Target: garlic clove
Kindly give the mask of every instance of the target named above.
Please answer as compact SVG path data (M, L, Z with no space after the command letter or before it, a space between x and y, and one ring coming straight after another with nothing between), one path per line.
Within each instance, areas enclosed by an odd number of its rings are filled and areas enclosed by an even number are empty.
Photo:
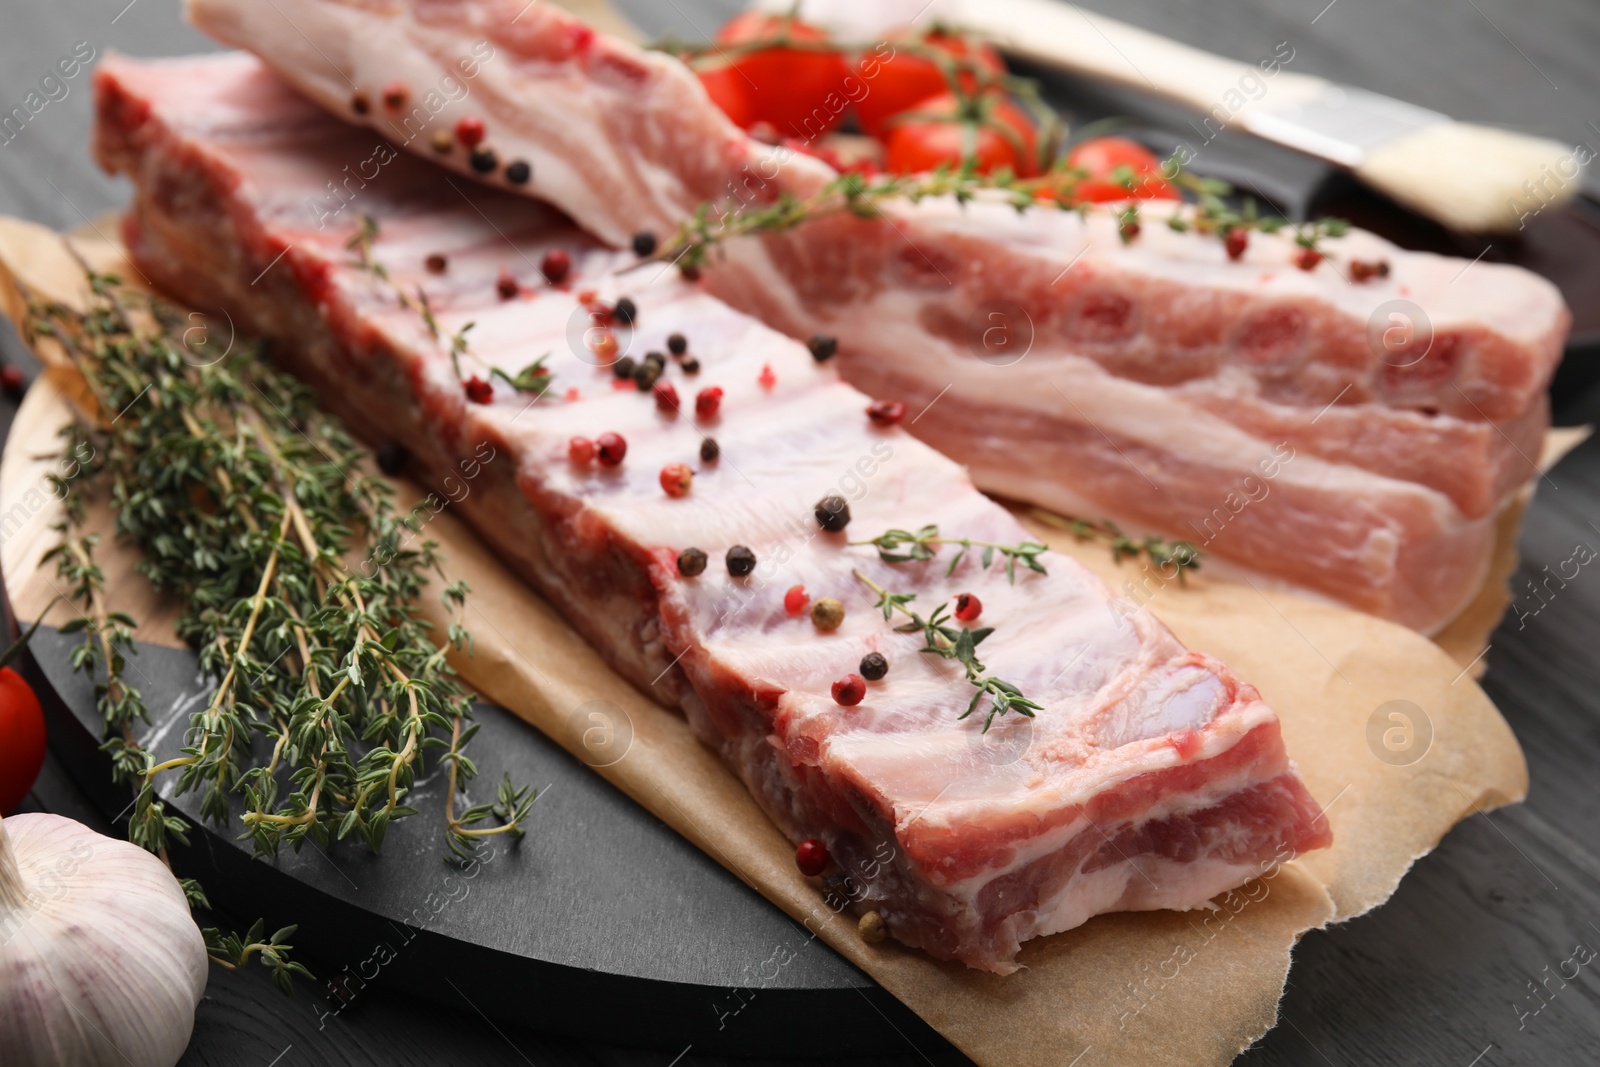
M0 820L0 1062L10 1067L30 1067L68 1063L88 1067L170 1067L181 1057L193 1028L194 1012L208 980L208 959L203 940L176 879L156 857L130 843L102 836L71 820L48 814L23 814Z

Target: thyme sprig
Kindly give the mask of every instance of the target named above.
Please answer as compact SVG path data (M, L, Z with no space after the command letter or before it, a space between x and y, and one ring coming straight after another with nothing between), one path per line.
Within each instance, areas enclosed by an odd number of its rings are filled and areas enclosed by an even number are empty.
M896 632L922 634L925 645L918 652L958 662L963 667L966 679L976 689L966 709L957 719L963 720L972 715L987 694L991 702L981 731L987 733L995 718L1013 711L1030 719L1042 706L1024 695L1018 686L987 674L987 668L976 657L976 647L994 632L993 627L975 629L950 625L949 603L942 603L926 618L906 606L916 599L916 594L890 592L857 569L853 575L878 595L877 606L889 622L897 611L909 620L895 628Z
M129 839L165 858L169 841L186 842L187 822L169 810L157 786L170 775L175 793L198 792L201 819L226 826L240 807L244 835L263 856L312 840L325 849L352 835L378 851L390 822L416 813L407 803L426 752L437 750L451 777L443 827L452 852L468 856L485 836L522 833L532 792L503 784L497 804L453 815L455 797L478 772L462 749L471 736L470 698L445 658L451 650L470 650L470 636L460 622L468 589L446 580L435 542L413 543L428 507L397 514L387 482L363 472L364 452L337 421L317 409L307 389L269 364L257 345L245 345L204 366L185 358L184 331L193 325L173 307L123 288L119 278L90 271L86 310L28 296L27 337L33 344L53 343L81 374L96 409L66 430L68 456L92 456L79 477L54 485L66 508L59 545L49 554L79 615L61 628L84 636L72 664L92 677L114 775L134 789ZM113 512L116 535L141 549L140 572L181 607L176 633L198 651L200 669L211 684L209 701L191 717L181 755L160 762L135 739L133 726L149 718L143 697L127 679L136 621L107 607L105 574L94 559L99 537L84 530L90 493L102 494ZM289 962L288 927L263 940L259 924L243 938L207 930L208 947L220 964L238 966L258 955L281 987L305 971ZM429 578L439 578L452 619L440 644L418 605ZM186 880L190 902L205 908L204 891Z
M1153 565L1163 570L1172 569L1180 583L1184 583L1186 572L1200 569L1202 554L1192 543L1184 540L1168 540L1152 536L1137 539L1130 536L1109 520L1092 521L1059 515L1040 508L1032 508L1029 515L1039 522L1068 531L1080 541L1095 540L1108 543L1114 561L1143 556Z
M1031 541L1009 545L963 538L942 538L937 525L922 525L918 530L891 529L871 540L851 541L851 545L871 545L878 548L880 559L890 563L933 560L942 545L960 545L946 569L946 576L951 575L970 550L981 549L981 567L987 571L998 553L1003 559L1008 579L1014 584L1018 563L1037 573L1046 574L1047 570L1038 558L1049 546Z

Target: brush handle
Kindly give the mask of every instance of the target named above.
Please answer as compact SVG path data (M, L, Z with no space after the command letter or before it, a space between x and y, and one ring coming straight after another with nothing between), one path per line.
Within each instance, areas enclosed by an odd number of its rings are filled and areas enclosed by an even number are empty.
M1058 0L969 0L961 4L958 23L1008 51L1045 65L1060 67L1178 100L1206 113L1223 106L1230 121L1260 102L1250 96L1249 87L1269 80L1257 64L1223 58ZM1270 77L1270 92L1261 94L1276 107L1317 96L1329 86L1323 79L1280 69Z

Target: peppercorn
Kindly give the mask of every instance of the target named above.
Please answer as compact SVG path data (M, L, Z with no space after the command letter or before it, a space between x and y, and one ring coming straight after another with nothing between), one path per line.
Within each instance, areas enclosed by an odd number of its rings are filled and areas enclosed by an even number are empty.
M519 287L515 278L509 271L502 269L496 281L496 291L502 300L509 300L517 296L519 292Z
M379 468L383 473L392 476L400 474L405 468L408 458L407 449L397 442L387 442L376 452L376 461Z
M25 391L26 381L21 368L8 364L0 367L0 390L11 396L21 395Z
M770 391L776 383L777 379L775 374L770 364L764 364L761 372L757 380L759 385L764 389Z
M862 658L859 667L860 674L869 681L879 681L887 674L889 667L887 659L880 652L870 652Z
M591 462L596 454L596 445L594 441L581 436L574 436L569 439L568 450L568 459L575 465L584 466Z
M558 285L566 279L571 269L571 256L563 249L554 249L544 254L539 267L547 282L552 285Z
M829 863L829 853L825 844L820 839L810 838L801 842L796 851L796 863L801 873L809 877L816 877L826 869Z
M615 304L612 313L615 320L625 326L631 327L634 323L637 315L637 308L634 302L628 297L620 297Z
M786 613L791 616L797 616L804 612L809 602L809 598L804 586L796 584L786 591L783 603Z
M385 105L393 110L403 107L408 97L408 91L405 85L397 81L391 83L384 88L382 96Z
M695 577L704 572L708 559L707 554L698 548L690 547L681 551L677 559L677 567L680 574L685 577Z
M688 356L679 364L686 375L697 375L702 367L696 357Z
M639 392L647 392L651 390L662 372L663 367L647 358L636 367L634 371L633 379Z
M1358 283L1365 282L1375 277L1387 277L1389 273L1389 263L1385 260L1374 261L1352 260L1349 265L1351 280Z
M653 254L657 247L657 240L654 234L648 231L641 231L632 236L632 249L638 257L647 257Z
M598 366L612 365L620 349L620 344L612 333L608 330L602 330L597 337L590 342L590 348L596 358Z
M512 184L520 185L525 184L531 179L532 171L530 164L522 160L517 160L509 163L505 170L505 179Z
M1248 244L1248 231L1237 227L1228 229L1224 237L1224 246L1228 258L1233 261L1238 261L1245 254Z
M725 557L726 566L730 575L736 577L744 577L752 572L756 564L756 557L752 550L745 546L737 545L729 549Z
M970 593L964 592L957 596L955 603L954 617L961 621L975 621L982 613L982 604L978 597Z
M367 93L361 90L357 90L352 96L350 101L350 105L353 111L359 115L365 115L369 113L370 109L370 99Z
M627 451L627 445L625 439L620 435L613 432L607 432L600 434L596 441L598 448L598 457L601 464L610 467L615 467L622 463Z
M697 265L689 263L682 263L679 267L681 278L687 282L694 282L699 280L700 276L700 271Z
M866 409L866 413L873 422L881 426L889 426L899 423L904 417L906 410L904 403L896 401L884 401L880 400L873 403Z
M465 147L470 149L476 147L484 140L486 133L486 128L482 118L475 116L467 116L459 120L455 126L456 139Z
M425 260L425 267L430 273L437 274L442 274L448 269L448 260L442 253L434 253L427 256Z
M645 362L652 364L660 371L664 372L667 362L666 357L657 351L652 351L645 354Z
M615 361L612 366L614 376L619 379L631 379L634 374L637 364L633 357L624 355Z
M684 355L687 350L687 342L685 337L680 333L672 333L667 339L667 344L668 350L675 358Z
M836 630L843 622L845 615L844 605L834 597L822 597L813 604L811 612L812 622L817 629L826 632Z
M816 362L821 363L833 357L837 351L837 341L835 337L820 334L812 337L807 343L812 356Z
M475 403L487 404L493 401L493 384L475 375L462 384L468 399Z
M1135 219L1125 219L1119 222L1119 230L1121 238L1124 243L1130 242L1138 237L1141 231L1141 224Z
M683 464L667 464L662 469L659 475L659 481L663 489L669 497L680 498L688 495L692 484L693 472L689 467Z
M702 440L700 448L700 456L703 462L709 463L717 461L720 455L720 447L714 438L708 437Z
M654 397L657 409L663 413L675 415L679 411L680 401L675 387L670 382L658 382L654 387Z
M701 390L697 393L695 401L696 417L701 420L708 421L715 418L719 412L721 400L725 391L720 387L712 386Z
M847 501L840 495L829 495L818 501L814 506L814 514L818 523L825 532L842 532L850 522L851 516Z
M1323 258L1322 254L1316 249L1311 247L1301 247L1293 254L1292 263L1301 270L1309 272L1314 270L1319 265Z
M866 683L860 675L851 672L845 678L832 683L831 692L834 701L842 706L851 707L859 704L866 694Z
M498 165L497 155L490 149L480 148L472 150L469 159L469 164L474 171L480 174L492 173Z
M864 913L858 921L858 932L863 941L873 944L882 942L887 934L887 926L881 914L875 910Z
M430 142L433 151L438 154L447 154L453 149L454 141L449 131L440 130L433 135Z

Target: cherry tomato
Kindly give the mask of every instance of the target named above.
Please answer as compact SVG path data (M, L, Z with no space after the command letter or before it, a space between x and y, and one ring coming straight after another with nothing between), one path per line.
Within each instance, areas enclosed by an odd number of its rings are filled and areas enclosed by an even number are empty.
M992 93L965 100L948 93L925 100L889 123L885 141L886 151L885 170L901 174L927 172L942 164L959 165L970 156L976 160L976 170L985 173L1007 166L1023 178L1038 173L1036 130L1028 114L1004 96Z
M910 109L923 100L952 90L944 70L936 60L911 53L913 47L944 53L953 60L966 61L982 71L1003 74L1006 69L998 53L986 44L940 31L933 31L921 37L889 42L879 48L890 57L884 60L878 50L860 56L855 65L855 73L865 91L854 107L865 133L881 137L889 119ZM958 81L965 92L972 93L977 89L977 78L972 70L959 72Z
M1073 202L1111 202L1132 199L1161 200L1179 200L1180 196L1175 188L1160 175L1162 161L1138 143L1122 137L1109 136L1089 140L1077 145L1067 154L1067 166L1081 169L1087 176L1075 185ZM1130 191L1113 176L1121 168L1125 168L1133 174L1134 188Z
M715 40L728 54L731 64L713 52L699 75L709 94L733 121L746 129L760 122L770 123L782 135L812 139L840 121L848 103L844 82L850 69L838 51L801 49L777 46L742 52L737 47L779 38L819 46L829 41L826 32L784 15L747 11L734 17L716 33Z
M19 806L30 790L43 764L46 745L45 725L40 703L31 688L13 669L0 667L0 814L10 814Z

